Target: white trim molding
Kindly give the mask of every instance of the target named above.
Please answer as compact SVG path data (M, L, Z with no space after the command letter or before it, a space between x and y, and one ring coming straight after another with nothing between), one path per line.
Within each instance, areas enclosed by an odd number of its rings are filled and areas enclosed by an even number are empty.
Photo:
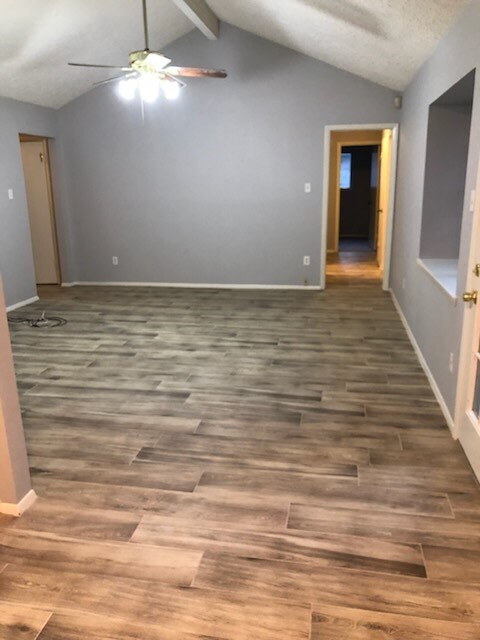
M26 306L35 302L39 300L39 296L35 296L33 297L14 304L6 307L7 312L13 311L19 308Z
M146 287L169 288L185 288L208 289L227 289L250 290L302 290L319 291L321 286L285 285L240 284L199 283L173 283L151 282L117 282L77 281L79 282L62 283L62 287L85 286L105 286L128 287Z
M390 177L389 209L387 221L384 264L383 285L383 290L388 291L389 287L391 254L391 249L393 237L393 224L395 205L399 136L399 123L377 123L375 124L365 124L329 125L325 126L323 164L323 184L321 224L320 271L320 289L326 289L326 275L327 253L329 193L330 175L330 158L331 136L332 132L363 130L383 130L388 129L392 131L392 151Z
M389 290L396 310L399 315L410 341L429 382L435 396L451 432L454 437L454 420L450 412L436 381L418 344L396 297L392 289Z
M19 517L29 508L33 505L37 498L35 491L31 490L22 498L22 500L16 504L12 503L6 503L0 502L0 514L10 515L15 517Z

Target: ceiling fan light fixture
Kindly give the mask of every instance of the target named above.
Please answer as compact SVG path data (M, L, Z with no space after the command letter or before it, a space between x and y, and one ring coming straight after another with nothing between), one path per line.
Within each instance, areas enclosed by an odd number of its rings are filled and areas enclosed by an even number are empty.
M151 73L143 73L138 80L138 84L141 98L144 102L148 103L152 103L156 101L159 95L160 91L160 82L157 76Z
M176 82L169 80L164 80L162 83L162 89L166 99L171 100L171 101L176 100L179 96L182 88L180 84Z
M125 100L130 101L134 99L138 92L143 103L155 103L162 89L165 99L174 100L178 98L181 90L186 84L178 78L184 77L191 78L227 78L227 73L223 70L207 69L188 67L170 66L171 59L157 51L150 51L149 43L147 7L147 0L142 0L145 45L143 49L132 51L129 55L129 65L111 65L69 62L68 64L77 67L117 70L123 74L94 83L94 86L104 85L118 82L117 92Z
M137 86L137 81L132 78L128 79L122 80L118 83L118 91L121 97L125 100L130 101L134 99L136 94Z

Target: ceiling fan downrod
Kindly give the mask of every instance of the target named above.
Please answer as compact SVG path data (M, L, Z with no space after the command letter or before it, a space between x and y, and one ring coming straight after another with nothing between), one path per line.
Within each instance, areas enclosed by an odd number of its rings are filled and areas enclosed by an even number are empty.
M142 0L143 10L143 21L144 27L145 47L145 51L149 51L149 45L148 26L147 7L147 3L146 5L147 0Z

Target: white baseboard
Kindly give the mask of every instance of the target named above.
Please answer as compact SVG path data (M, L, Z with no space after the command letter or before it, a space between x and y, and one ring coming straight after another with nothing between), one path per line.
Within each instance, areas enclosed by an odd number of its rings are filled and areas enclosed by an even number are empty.
M392 289L389 289L394 304L406 331L415 352L426 375L435 396L438 402L447 423L454 438L454 420L432 373L408 323L406 318Z
M39 300L39 296L34 296L34 297L24 300L15 304L6 307L7 312L13 311L17 309L25 306L35 302Z
M306 290L317 291L321 290L320 286L284 285L237 284L199 283L172 283L150 282L101 282L77 281L79 282L62 283L62 287L85 286L106 286L129 287L146 287L169 288L185 288L208 289L232 289L255 290Z
M31 489L24 497L21 501L15 504L13 503L6 503L0 502L0 513L17 517L20 517L29 507L33 505L37 498L36 493Z

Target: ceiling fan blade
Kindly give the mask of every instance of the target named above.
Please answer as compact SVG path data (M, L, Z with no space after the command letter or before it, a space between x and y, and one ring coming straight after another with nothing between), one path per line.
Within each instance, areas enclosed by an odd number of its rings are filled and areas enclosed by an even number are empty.
M205 69L200 68L184 67L171 66L164 69L164 72L174 76L200 78L206 77L215 78L227 78L227 72L223 70Z
M101 81L93 83L93 86L98 86L106 84L120 80L129 78L136 77L137 74L129 73L121 75Z
M69 62L68 65L71 66L83 67L94 68L101 68L116 69L120 70L127 71L131 70L131 67L109 65L89 64L79 63Z
M158 52L149 52L145 59L145 63L157 71L160 71L170 64L172 60L169 58Z

